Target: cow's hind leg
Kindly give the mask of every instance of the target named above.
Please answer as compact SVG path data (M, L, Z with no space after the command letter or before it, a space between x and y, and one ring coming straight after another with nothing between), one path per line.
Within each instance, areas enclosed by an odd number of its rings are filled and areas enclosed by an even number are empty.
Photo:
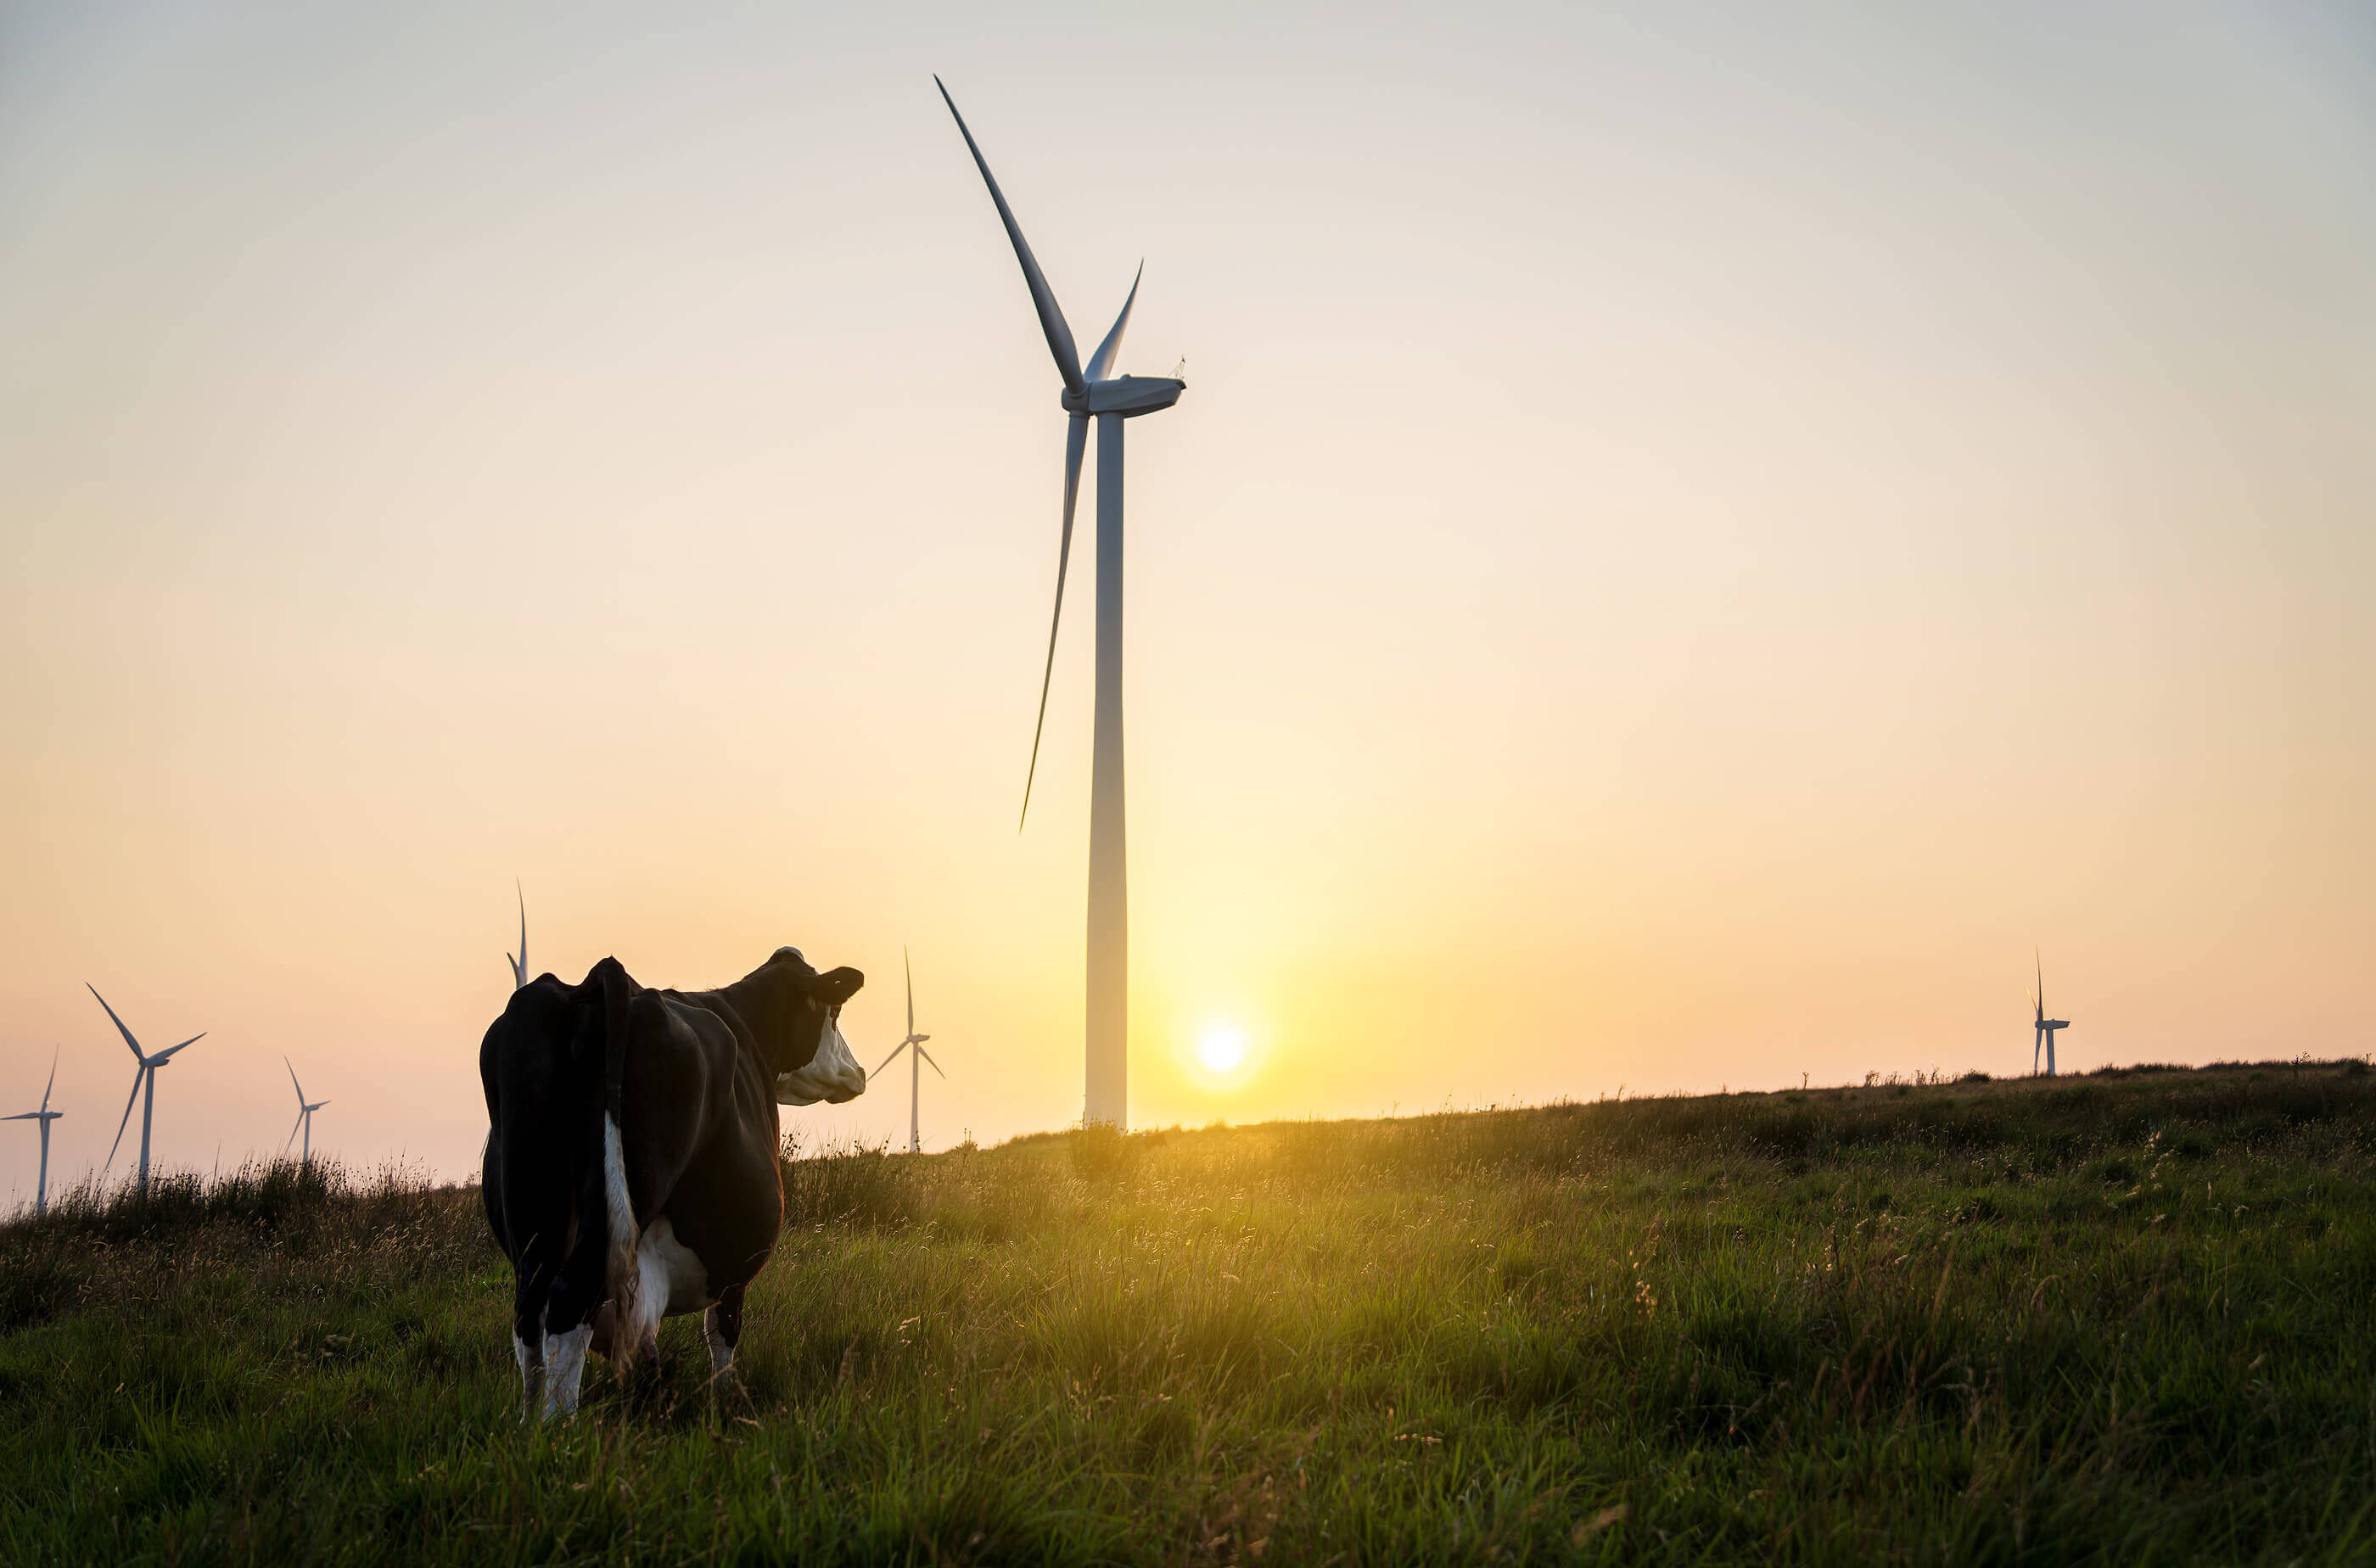
M744 1285L738 1284L727 1288L705 1314L705 1333L711 1357L714 1379L723 1378L731 1373L742 1324Z
M582 1229L546 1300L543 1320L547 1420L573 1416L577 1407L587 1353L595 1336L594 1317L601 1303L603 1251L601 1235Z
M579 1397L587 1352L593 1332L591 1324L583 1323L569 1330L547 1335L545 1341L547 1365L547 1398L544 1414L548 1420L565 1419L575 1414Z
M558 1249L542 1246L541 1237L531 1237L516 1264L516 1283L512 1326L512 1343L522 1383L522 1420L533 1420L544 1412L548 1383L545 1313Z
M521 1325L516 1321L512 1336L515 1358L521 1376L523 1396L522 1420L533 1420L540 1414L544 1397L546 1373L543 1337L541 1328L531 1329L525 1335Z

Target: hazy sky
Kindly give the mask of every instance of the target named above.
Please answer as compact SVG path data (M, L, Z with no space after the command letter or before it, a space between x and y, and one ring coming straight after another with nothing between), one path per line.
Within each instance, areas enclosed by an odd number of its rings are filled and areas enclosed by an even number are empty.
M785 943L871 974L845 1025L869 1068L898 1037L902 943L949 1083L927 1079L927 1144L1062 1125L1079 1114L1091 577L1078 556L1032 822L1015 832L1054 564L1063 418L1022 281L931 76L956 93L1085 343L1147 261L1124 367L1189 380L1178 409L1132 424L1128 664L1135 1122L1161 1124L2026 1065L2033 947L2073 1065L2376 1050L2376 15L2361 5L1193 8L0 6L0 1111L31 1108L58 1047L58 1175L104 1156L132 1072L86 980L154 1048L209 1029L160 1080L158 1154L184 1165L278 1146L294 1116L284 1052L318 1099L317 1147L472 1169L484 1128L475 1048L507 992L515 876L528 889L532 964L572 980L610 952L648 984L719 983ZM849 1107L798 1114L812 1137L905 1132L905 1075ZM1216 1082L1189 1055L1216 1021L1245 1030L1251 1064ZM30 1194L35 1136L0 1125L0 1186Z

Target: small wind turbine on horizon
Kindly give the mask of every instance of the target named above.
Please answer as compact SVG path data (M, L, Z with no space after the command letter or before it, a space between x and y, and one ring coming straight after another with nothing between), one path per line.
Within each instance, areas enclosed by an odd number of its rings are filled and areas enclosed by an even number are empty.
M301 1155L301 1169L310 1162L310 1119L313 1112L327 1106L329 1100L309 1103L304 1100L302 1087L293 1070L293 1065L284 1054L284 1065L288 1067L301 1111L289 1139L284 1142L284 1156L290 1144L295 1142L302 1129L304 1140Z
M151 1055L144 1051L135 1037L89 982L86 984L119 1030L138 1063L132 1091L105 1165L111 1167L113 1155L120 1146L134 1100L140 1099L146 1087L137 1182L139 1196L145 1200L149 1186L149 1156L156 1073L177 1053L205 1036L205 1032Z
M2042 989L2042 958L2038 962L2034 1029L2033 1075L2037 1075L2039 1053L2042 1049L2045 1063L2045 1076L2056 1076L2055 1038L2058 1031L2071 1027L2068 1021L2049 1018L2043 1006Z
M45 1088L41 1110L5 1117L0 1120L38 1120L41 1144L39 1170L37 1179L36 1217L45 1214L46 1197L46 1168L50 1146L51 1123L65 1114L48 1110L57 1063L54 1048L53 1070Z
M1127 872L1123 705L1124 421L1174 406L1184 390L1184 380L1115 374L1115 365L1139 284L1135 278L1119 315L1085 368L1060 307L994 178L944 85L934 79L980 172L1023 271L1040 327L1063 384L1060 402L1069 417L1059 563L1050 644L1022 814L1027 816L1056 645L1079 480L1090 418L1098 422L1095 683L1086 980L1086 1056L1084 1121L1126 1129L1127 1024Z
M519 952L517 956L505 954L515 975L515 990L523 987L529 977L526 958L527 949L524 899L524 892L516 877L516 892L519 900Z
M874 1071L877 1076L895 1061L903 1050L911 1053L911 1105L910 1132L908 1153L921 1153L920 1118L921 1063L930 1063L945 1080L945 1074L922 1048L931 1036L916 1033L913 999L912 968L903 946L903 966L907 978L908 1032L906 1037Z

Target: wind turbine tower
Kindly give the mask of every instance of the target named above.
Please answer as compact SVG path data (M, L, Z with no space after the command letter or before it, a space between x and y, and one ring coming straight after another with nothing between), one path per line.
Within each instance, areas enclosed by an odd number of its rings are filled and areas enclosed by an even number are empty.
M303 1099L302 1087L293 1070L293 1065L284 1055L284 1065L288 1067L296 1094L300 1113L289 1139L284 1142L284 1155L290 1143L297 1141L300 1131L303 1134L303 1145L301 1153L301 1169L310 1162L310 1118L315 1111L327 1106L330 1101L307 1103Z
M527 965L527 946L525 922L524 894L516 878L516 892L519 899L519 952L517 957L507 953L506 956L515 975L515 990L524 987L529 973Z
M1139 284L1135 278L1120 313L1086 366L1081 364L1070 327L982 154L938 77L934 77L982 177L1025 276L1037 316L1063 382L1060 402L1068 417L1060 557L1049 652L1022 812L1027 815L1058 630L1081 466L1091 418L1098 425L1095 690L1086 976L1086 1059L1084 1121L1126 1128L1128 938L1123 725L1123 721L1124 427L1127 420L1172 407L1185 389L1180 378L1115 375L1115 365Z
M2033 1061L2033 1075L2037 1075L2039 1053L2043 1052L2046 1076L2056 1076L2055 1040L2057 1032L2071 1026L2067 1020L2053 1019L2047 1016L2042 999L2042 959L2037 971Z
M2 1118L0 1120L38 1120L41 1146L37 1183L36 1216L44 1215L46 1204L46 1168L51 1138L51 1123L62 1117L63 1113L48 1110L55 1073L56 1056L53 1049L53 1071L45 1087L43 1100L40 1110Z
M911 1058L911 1109L910 1134L908 1153L921 1153L920 1112L921 1063L930 1063L945 1080L945 1074L923 1049L923 1043L932 1037L915 1032L911 966L908 963L907 952L903 947L903 968L907 969L908 1034L874 1072L877 1076L895 1061L902 1051L909 1051Z
M133 1035L96 990L87 982L89 988L119 1030L137 1063L132 1091L106 1163L112 1165L113 1155L119 1149L134 1100L143 1099L143 1130L140 1146L137 1182L139 1195L144 1201L148 1193L150 1140L156 1073L177 1053L205 1036L205 1032L151 1055L144 1051Z

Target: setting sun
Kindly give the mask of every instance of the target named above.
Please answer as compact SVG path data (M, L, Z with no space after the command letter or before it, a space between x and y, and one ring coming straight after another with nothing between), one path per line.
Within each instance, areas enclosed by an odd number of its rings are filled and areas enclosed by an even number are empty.
M1246 1041L1242 1031L1233 1026L1222 1024L1208 1027L1199 1039L1197 1052L1199 1061L1210 1072L1225 1074L1234 1071L1243 1063L1246 1053Z

